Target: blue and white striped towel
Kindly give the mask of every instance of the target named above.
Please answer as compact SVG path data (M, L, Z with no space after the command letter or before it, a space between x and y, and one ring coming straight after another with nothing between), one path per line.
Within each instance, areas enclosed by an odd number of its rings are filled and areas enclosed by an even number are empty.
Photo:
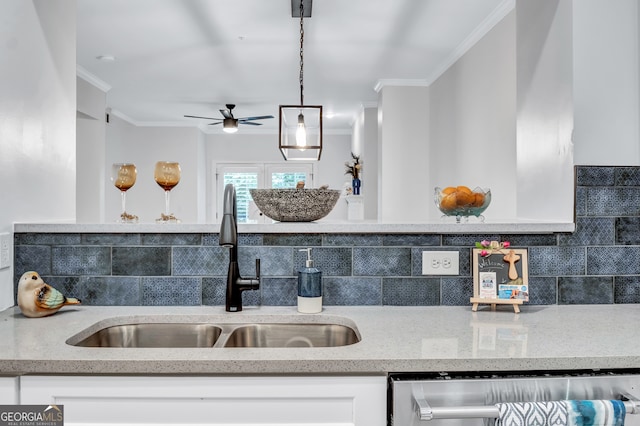
M525 402L503 403L495 404L499 411L499 417L496 421L496 426L624 426L626 411L623 401L613 400L567 400L565 401L541 402Z

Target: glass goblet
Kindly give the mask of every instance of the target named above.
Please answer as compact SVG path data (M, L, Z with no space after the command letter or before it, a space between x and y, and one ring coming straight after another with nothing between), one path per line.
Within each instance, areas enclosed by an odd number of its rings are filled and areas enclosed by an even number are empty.
M156 163L154 171L154 178L156 182L165 192L165 211L156 222L163 223L171 222L175 223L180 222L173 213L170 213L170 191L180 182L181 170L179 163L177 162L160 161Z
M130 163L114 163L112 166L111 179L115 187L121 191L121 206L122 212L119 219L116 221L123 223L138 223L138 216L130 214L126 212L126 191L133 187L136 181L137 175L137 170L135 165Z

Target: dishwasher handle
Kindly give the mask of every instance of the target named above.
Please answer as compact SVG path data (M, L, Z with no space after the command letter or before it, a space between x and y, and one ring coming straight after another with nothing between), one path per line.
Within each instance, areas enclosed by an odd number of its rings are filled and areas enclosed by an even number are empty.
M413 406L419 420L424 421L428 421L436 419L457 419L480 418L499 418L499 409L494 406L475 406L441 407L431 407L424 397L417 395L414 391L413 398ZM628 414L640 414L640 400L628 394L622 394L621 398Z

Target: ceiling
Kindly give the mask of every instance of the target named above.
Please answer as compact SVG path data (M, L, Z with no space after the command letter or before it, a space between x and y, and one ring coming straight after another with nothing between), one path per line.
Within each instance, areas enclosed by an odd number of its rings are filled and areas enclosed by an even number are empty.
M278 105L299 103L300 30L298 18L291 18L291 0L77 0L77 54L78 74L107 90L107 105L113 113L137 125L163 125L198 126L210 133L222 132L221 126L208 126L208 121L182 117L186 114L220 118L219 110L227 103L236 104L234 116L273 115L276 119L262 121L263 126L241 126L240 132L275 132L277 128ZM304 104L324 106L324 132L350 133L355 118L363 106L375 105L378 95L374 88L380 83L428 85L513 8L515 0L314 0L311 18L304 19ZM115 60L100 60L100 56L113 56Z

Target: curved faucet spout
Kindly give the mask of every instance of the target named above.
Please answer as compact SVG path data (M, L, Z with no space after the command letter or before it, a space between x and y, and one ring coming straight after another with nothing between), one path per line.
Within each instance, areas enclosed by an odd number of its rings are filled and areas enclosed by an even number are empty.
M256 259L256 278L242 278L239 271L238 260L237 212L236 199L236 192L233 184L227 184L225 188L223 202L223 213L219 237L219 245L229 248L229 262L226 292L226 311L231 312L242 311L242 292L246 290L258 290L260 281L260 259Z

